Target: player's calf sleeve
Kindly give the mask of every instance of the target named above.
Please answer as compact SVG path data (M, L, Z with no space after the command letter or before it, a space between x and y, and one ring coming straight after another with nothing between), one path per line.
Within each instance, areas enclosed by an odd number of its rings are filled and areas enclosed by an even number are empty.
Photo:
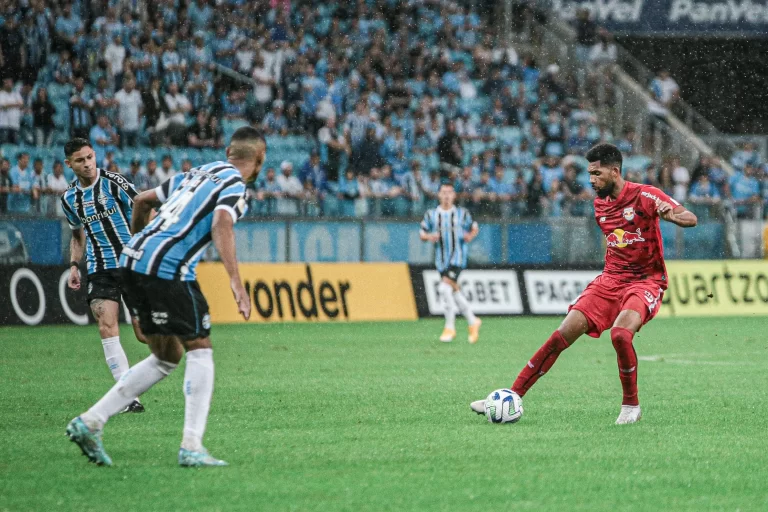
M476 316L474 315L468 302L466 298L461 291L455 291L453 295L455 302L463 316L465 317L470 324L474 324L477 320Z
M554 364L560 353L569 347L569 344L557 329L534 355L519 374L511 389L522 397L535 383L538 379L546 373Z
M456 304L454 303L453 294L453 288L447 283L441 282L438 288L443 302L445 321L445 328L451 329L455 329Z
M632 343L633 339L633 333L626 328L618 327L611 328L611 339L617 355L617 360L619 371L619 375L623 391L623 398L622 405L630 405L635 406L639 405L637 382L637 368L638 362L636 353Z
M186 356L186 365L183 389L185 397L185 416L183 438L181 446L186 449L198 451L202 448L202 440L206 427L214 383L214 365L212 355L212 349L196 349L188 352Z
M152 353L151 355L129 369L117 383L108 391L106 395L85 413L81 417L90 427L101 428L109 418L123 410L134 399L142 394L158 382L167 376L176 368L177 364L160 360Z
M108 366L115 380L118 381L129 368L129 364L125 353L120 343L120 336L116 336L100 340L102 341L105 358Z

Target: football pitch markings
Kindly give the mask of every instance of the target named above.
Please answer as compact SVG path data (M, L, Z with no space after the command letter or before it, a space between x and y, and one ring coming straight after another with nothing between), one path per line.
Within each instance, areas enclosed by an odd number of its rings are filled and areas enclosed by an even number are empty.
M146 414L116 416L105 429L104 443L116 466L102 469L88 464L64 435L65 423L100 397L112 383L95 327L0 328L0 511L33 510L357 510L485 510L498 507L545 511L768 510L768 450L765 377L768 372L768 341L763 337L765 318L736 319L655 319L635 338L641 359L639 379L644 418L637 425L614 426L621 399L615 353L608 337L580 340L564 353L549 373L525 396L525 416L515 425L494 425L469 410L469 403L510 382L559 321L551 318L486 318L478 345L439 343L441 321L346 324L287 324L214 326L212 335L216 365L216 384L205 442L211 452L233 464L229 468L184 471L175 465L183 420L183 365L144 396ZM148 355L127 326L121 333L131 364Z

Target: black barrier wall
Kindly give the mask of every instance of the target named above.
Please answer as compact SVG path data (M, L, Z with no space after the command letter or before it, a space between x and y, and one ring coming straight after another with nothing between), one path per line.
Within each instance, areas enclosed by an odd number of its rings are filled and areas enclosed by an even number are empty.
M84 283L78 291L69 290L67 283L70 268L63 266L41 266L33 265L24 267L12 266L0 266L0 325L30 325L71 323L83 325L93 321L86 300L85 272L82 273ZM125 320L124 307L121 316Z

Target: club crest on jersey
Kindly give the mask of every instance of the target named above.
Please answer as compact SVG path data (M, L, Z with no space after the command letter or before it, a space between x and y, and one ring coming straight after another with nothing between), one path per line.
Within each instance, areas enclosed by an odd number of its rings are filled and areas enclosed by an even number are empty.
M623 216L626 221L631 221L633 220L635 216L635 212L633 207L625 207L623 211Z
M645 240L641 235L639 227L635 232L631 232L620 229L616 229L610 234L606 235L606 246L609 248L613 247L622 248L637 242L644 242Z
M606 218L607 217L604 216L600 217L599 222L605 222Z

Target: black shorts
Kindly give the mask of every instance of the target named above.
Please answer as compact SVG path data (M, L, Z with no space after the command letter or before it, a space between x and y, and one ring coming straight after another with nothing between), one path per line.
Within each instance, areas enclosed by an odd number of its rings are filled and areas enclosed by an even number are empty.
M121 274L119 269L110 269L96 272L87 276L87 300L89 304L96 299L105 299L120 303L122 292Z
M441 279L442 278L446 277L455 282L457 282L460 274L464 269L464 268L457 266L449 266L444 270L440 272Z
M184 340L208 337L210 333L210 318L208 304L200 289L197 281L168 280L142 274L126 269L121 269L121 275L126 304L134 317L138 319L143 335L151 335L176 336Z

